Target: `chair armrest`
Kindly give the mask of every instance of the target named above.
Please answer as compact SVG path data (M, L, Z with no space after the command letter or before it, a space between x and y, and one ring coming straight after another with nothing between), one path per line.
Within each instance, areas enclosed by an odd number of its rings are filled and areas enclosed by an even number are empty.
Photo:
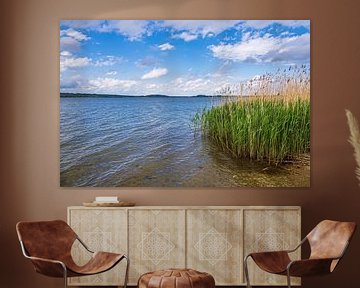
M78 235L76 235L76 238L87 251L91 253L96 253L94 251L90 250L90 248L80 239Z
M301 241L295 248L286 250L273 251L257 252L249 253L245 258L245 259L251 256L253 255L251 254L260 254L258 253L270 255L273 254L282 254L286 253L286 254L294 252L298 249L306 242L307 238L306 237L301 240Z
M62 261L37 257L31 256L28 254L22 241L20 241L22 252L25 258L30 259L33 265L34 265L35 271L41 274L42 274L53 277L66 277L67 273L67 269L65 264Z
M257 252L253 252L248 254L248 256L261 255L271 256L271 255L288 254L288 251L286 250L280 250L276 251L271 251Z
M27 256L25 257L33 261L47 262L55 264L59 264L64 267L66 267L64 263L62 261L51 259L43 258L39 257Z
M284 250L289 253L290 253L294 252L304 244L307 240L306 236L305 238L303 238L299 244L294 248L289 250Z
M332 272L332 263L335 262L336 264L339 258L320 258L318 259L310 259L296 260L289 263L287 267L287 270L290 276L297 276L297 277L317 275L328 274Z

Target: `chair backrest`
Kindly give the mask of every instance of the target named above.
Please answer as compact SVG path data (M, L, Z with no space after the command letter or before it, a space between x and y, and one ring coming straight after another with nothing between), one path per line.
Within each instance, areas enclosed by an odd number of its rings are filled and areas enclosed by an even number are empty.
M27 222L21 222L17 223L16 228L19 240L22 241L27 252L31 256L43 258L60 260L69 257L71 252L71 248L77 236L67 223L61 220L55 220L53 221Z
M336 258L342 256L355 231L356 227L356 223L352 222L341 222L328 220L324 220L317 225L307 236L310 245L311 251L310 258Z

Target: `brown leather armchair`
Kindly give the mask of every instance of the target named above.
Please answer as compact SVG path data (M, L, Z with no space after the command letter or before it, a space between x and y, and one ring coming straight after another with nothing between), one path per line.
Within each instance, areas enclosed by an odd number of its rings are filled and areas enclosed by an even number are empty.
M27 258L31 260L36 272L40 273L47 276L54 277L64 278L64 286L67 287L67 277L71 277L86 276L101 273L111 269L124 259L127 261L126 271L125 275L124 288L126 288L128 276L129 260L125 254L120 254L105 252L94 252L89 249L67 223L61 220L55 220L53 221L27 222L21 222L17 223L16 228L23 254ZM83 266L78 266L74 261L71 255L71 247L77 239L92 256L90 260Z
M287 279L288 287L291 288L291 276L299 277L321 275L332 273L343 256L356 229L356 223L352 222L341 222L328 220L324 220L317 225L301 242L297 247L291 250L281 251L275 251L251 253L244 258L244 269L247 287L251 287L249 277L247 263L248 258L251 257L258 266L263 270L270 273L282 275L286 275ZM292 261L288 254L295 251L308 240L311 251L310 257L306 259Z

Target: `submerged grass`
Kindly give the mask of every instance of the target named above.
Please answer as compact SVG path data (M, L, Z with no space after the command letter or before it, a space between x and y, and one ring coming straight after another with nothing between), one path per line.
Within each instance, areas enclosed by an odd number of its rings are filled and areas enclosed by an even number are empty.
M250 91L250 95L241 94L237 97L224 97L224 101L219 105L202 111L195 116L194 122L199 124L203 134L218 145L222 150L230 152L234 157L260 160L277 165L286 161L294 159L310 150L310 84L308 67L302 66L272 74L264 75L256 79L251 83L245 83L242 87L242 94L246 88Z

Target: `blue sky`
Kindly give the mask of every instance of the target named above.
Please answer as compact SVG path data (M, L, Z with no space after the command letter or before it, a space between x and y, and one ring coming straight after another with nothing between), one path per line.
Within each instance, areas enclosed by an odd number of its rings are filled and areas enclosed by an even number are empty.
M155 94L178 95L196 95L201 94L214 95L224 87L235 85L242 81L248 80L268 72L273 72L280 68L305 64L310 65L310 20L161 20L157 21L147 20L61 20L60 25L60 92L140 95Z

